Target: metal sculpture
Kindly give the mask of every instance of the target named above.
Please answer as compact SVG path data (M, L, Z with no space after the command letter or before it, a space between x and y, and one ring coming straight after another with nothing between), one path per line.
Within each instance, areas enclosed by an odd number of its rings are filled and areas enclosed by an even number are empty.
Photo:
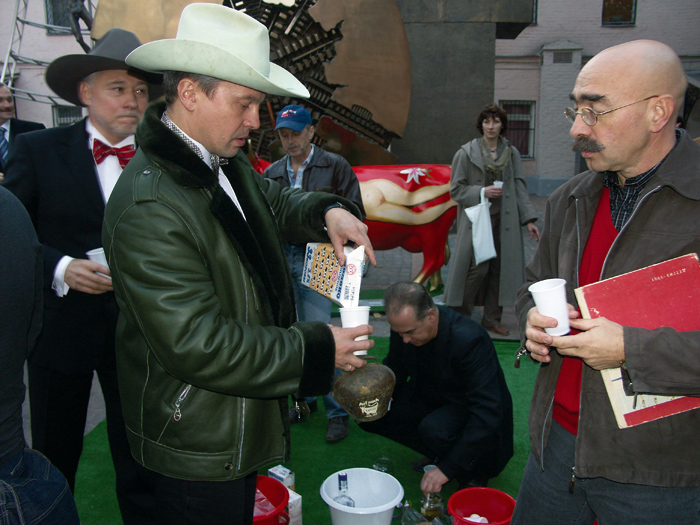
M315 123L326 118L326 123L317 130L314 142L323 148L343 155L353 164L390 164L397 160L388 150L391 141L402 135L408 118L411 80L409 49L401 15L395 0L227 0L222 2L253 17L269 28L272 61L290 71L305 84L312 96L308 101L269 96L266 110L261 112L259 129L251 133L252 149L262 158L273 161L282 154L271 151L270 146L274 141L274 116L284 105L298 103L308 108ZM175 36L180 13L187 4L203 0L100 0L95 17L92 36L98 38L113 26L133 31L144 42ZM337 136L351 134L353 139L344 141L343 150L336 149Z

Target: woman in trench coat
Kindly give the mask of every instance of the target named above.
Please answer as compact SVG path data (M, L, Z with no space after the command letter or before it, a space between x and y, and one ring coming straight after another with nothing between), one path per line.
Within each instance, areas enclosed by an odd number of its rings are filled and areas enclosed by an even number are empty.
M501 325L502 307L514 304L516 292L524 281L524 260L522 226L526 226L531 239L539 240L539 230L535 224L537 216L528 195L519 152L503 136L507 128L507 115L503 109L495 105L487 105L477 119L477 128L482 136L463 145L454 156L452 166L450 195L459 205L457 217L457 237L452 255L445 292L445 303L463 315L470 317L481 288L483 292L484 313L481 324L488 330L502 336L509 335L509 331ZM476 266L472 246L472 230L471 223L464 210L479 203L481 188L489 199L493 234L497 257Z

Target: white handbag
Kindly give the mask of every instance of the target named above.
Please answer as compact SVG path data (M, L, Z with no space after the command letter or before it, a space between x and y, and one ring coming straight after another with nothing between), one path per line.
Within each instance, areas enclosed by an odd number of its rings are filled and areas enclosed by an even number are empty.
M472 241L475 260L477 265L496 257L496 252L493 237L490 216L490 208L491 204L485 196L485 188L480 189L480 204L465 209L465 213L472 223Z

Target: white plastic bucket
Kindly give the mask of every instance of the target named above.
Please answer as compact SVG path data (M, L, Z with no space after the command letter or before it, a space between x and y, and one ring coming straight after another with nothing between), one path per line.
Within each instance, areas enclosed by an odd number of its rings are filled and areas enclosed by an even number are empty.
M332 499L338 495L338 472L334 473L323 482L320 491L322 499L328 504L330 510L332 525L390 525L394 509L402 500L404 491L400 483L392 476L386 473L366 468L344 469L348 476L348 495L355 501L356 507L348 507L337 503Z

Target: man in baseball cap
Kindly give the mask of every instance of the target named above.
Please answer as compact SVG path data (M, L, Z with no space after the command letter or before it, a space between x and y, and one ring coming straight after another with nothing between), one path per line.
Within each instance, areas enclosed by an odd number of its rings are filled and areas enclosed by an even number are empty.
M244 13L218 4L195 3L183 9L176 38L146 43L127 56L127 65L164 74L165 102L150 105L136 134L140 148L118 182L106 209L103 240L122 316L117 333L118 361L125 416L132 453L144 467L156 494L156 512L162 523L252 524L258 468L289 457L287 395L297 392L310 396L329 392L335 367L352 370L365 364L352 353L374 345L354 338L372 331L369 325L351 329L332 328L321 322L296 323L291 279L283 250L284 242L331 241L344 264L342 246L349 241L365 245L372 262L376 262L359 210L352 202L333 195L286 189L257 175L241 150L251 130L259 126L258 112L266 93L295 98L308 98L308 91L293 75L271 62L267 28Z
M124 62L128 54L141 44L132 32L114 28L107 32L87 54L68 55L57 58L47 68L46 79L49 86L66 101L86 107L88 116L74 125L26 133L17 137L10 151L4 185L17 196L27 209L44 249L44 301L43 330L28 364L32 435L32 446L48 457L66 477L72 490L81 453L88 404L94 372L98 375L105 400L109 443L116 474L117 496L124 523L140 523L150 518L150 500L136 470L141 468L130 455L118 388L114 338L118 313L108 267L88 259L87 252L100 247L104 209L113 187L135 150L134 132L149 101L160 94L161 75L131 67Z
M339 155L325 151L312 143L315 131L309 111L300 105L289 105L282 108L277 117L275 129L287 154L264 171L263 176L272 180L285 187L300 188L306 191L321 191L334 194L350 200L361 210L363 220L365 216L359 182L348 161ZM306 243L290 243L284 246L292 276L297 313L300 321L319 321L330 323L332 302L322 295L301 284L306 247ZM327 392L322 398L328 422L326 439L330 444L344 439L349 434L349 415L335 400L331 392ZM290 412L290 424L303 420L306 411L302 400L295 400ZM311 413L317 409L317 401L315 397L306 398ZM336 378L341 371L337 369Z

